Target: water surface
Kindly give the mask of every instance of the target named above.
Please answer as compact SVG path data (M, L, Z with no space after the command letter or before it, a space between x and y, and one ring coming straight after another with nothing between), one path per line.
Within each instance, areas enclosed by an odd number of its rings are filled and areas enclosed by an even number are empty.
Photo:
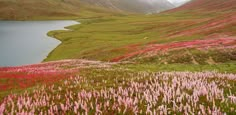
M64 29L64 27L69 26L74 24L78 24L77 22L73 21L0 21L0 65L1 67L6 66L17 66L31 64L38 63L44 60L51 51L61 43L59 40L52 38L47 36L47 33L52 30L57 30Z

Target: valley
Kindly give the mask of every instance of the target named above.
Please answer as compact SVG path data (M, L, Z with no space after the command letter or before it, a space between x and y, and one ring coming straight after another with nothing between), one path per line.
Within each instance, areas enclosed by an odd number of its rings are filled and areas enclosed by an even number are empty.
M84 9L80 12L75 12L73 17L64 16L54 19L72 19L81 23L65 27L70 30L58 30L50 31L48 35L61 41L62 43L52 51L42 63L15 67L0 67L0 114L16 113L27 114L90 114L88 115L101 114L107 115L115 113L124 115L141 114L225 114L231 115L236 113L236 35L236 13L235 0L193 0L179 7L157 13L148 14L139 12L145 8L146 4L139 10L128 9L124 10L123 8L127 1L120 1L119 5L111 6L108 4L115 4L116 0L96 2L92 0L83 0L77 4L82 4ZM63 4L74 6L76 2L72 0L65 0ZM52 19L54 18L46 16L42 19ZM53 5L60 1L53 1ZM22 20L21 16L16 19ZM8 17L4 19L12 19Z

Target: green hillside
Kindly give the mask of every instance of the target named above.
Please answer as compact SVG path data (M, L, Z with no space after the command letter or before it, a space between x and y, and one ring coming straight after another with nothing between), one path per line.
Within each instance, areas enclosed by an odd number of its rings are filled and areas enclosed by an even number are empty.
M90 18L117 15L135 13L139 13L143 14L148 13L157 13L161 11L173 8L175 7L171 3L166 0L160 0L157 2L148 2L141 0L133 0L131 1L123 0L71 0L0 0L0 19L5 20L34 20L61 19L67 19L86 18Z
M86 18L114 15L119 15L120 13L111 10L107 10L107 9L102 7L92 6L88 4L82 3L78 0L0 0L0 19L13 20L37 20L58 19L75 19L79 17Z
M235 60L235 28L235 9L233 8L227 9L223 6L215 10L223 9L223 11L219 12L212 10L202 9L206 12L198 12L198 10L201 6L196 7L196 9L188 10L188 5L196 4L196 1L194 1L186 6L183 6L180 11L179 8L159 14L153 15L137 15L121 17L116 16L82 20L79 20L82 24L67 27L73 31L58 31L50 32L49 35L57 38L63 42L62 44L53 51L45 61L68 59L80 59L80 58L93 60L112 61L134 61L138 63L158 64L191 64L198 65L227 63ZM193 42L196 46L189 48L188 46L184 47L172 47L172 45L176 42L180 45L186 43L191 44ZM153 45L161 45L171 47L171 48L160 50L156 50L161 47L153 48ZM225 39L232 39L229 44L219 42ZM207 52L203 50L209 45ZM212 1L214 7L216 3ZM213 41L215 45L211 46ZM201 44L205 42L205 46ZM177 51L182 53L174 53ZM203 40L201 41L194 41L195 40ZM208 40L214 40L209 42Z

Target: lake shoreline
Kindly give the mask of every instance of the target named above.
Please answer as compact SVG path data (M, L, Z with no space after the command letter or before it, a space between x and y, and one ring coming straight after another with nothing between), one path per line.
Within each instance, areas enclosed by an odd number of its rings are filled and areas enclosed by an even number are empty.
M52 31L66 31L70 30L66 27L72 26L76 24L78 24L78 22L74 20L58 20L28 21L19 21L1 20L0 23L1 27L0 28L1 37L0 42L0 52L1 54L0 67L8 67L21 66L40 63L44 62L44 61L53 50L59 46L62 42L60 40L53 36L49 36L48 33Z
M48 57L52 55L52 54L56 49L57 48L64 42L61 40L57 37L56 38L56 33L51 35L49 34L57 31L60 31L58 30L52 30L48 32L47 35L48 36L55 39L60 41L61 43L55 47L52 51L48 53L47 57L44 59L43 59L41 63L45 62L49 62L50 61L46 61ZM63 31L69 31L74 29L68 28L75 25L82 24L80 22L73 20L76 22L77 22L77 24L69 25L70 26L65 26ZM49 60L52 61L57 61L55 60Z

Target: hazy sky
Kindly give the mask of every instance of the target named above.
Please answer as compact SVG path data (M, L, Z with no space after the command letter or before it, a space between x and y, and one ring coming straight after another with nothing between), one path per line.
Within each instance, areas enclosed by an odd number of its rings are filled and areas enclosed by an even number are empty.
M180 5L186 2L191 1L189 0L167 0L176 5Z

